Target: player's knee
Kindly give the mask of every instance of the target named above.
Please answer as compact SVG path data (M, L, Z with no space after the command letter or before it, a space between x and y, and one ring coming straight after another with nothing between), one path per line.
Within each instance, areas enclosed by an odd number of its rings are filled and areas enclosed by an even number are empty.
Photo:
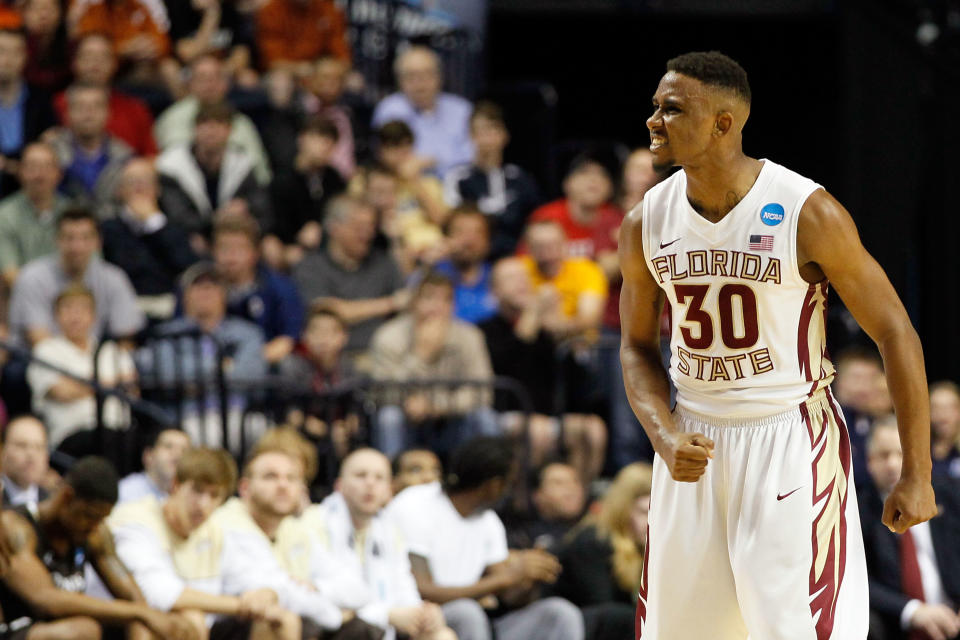
M75 617L65 622L58 631L59 637L63 640L101 640L102 634L102 630L100 624L94 619L87 617Z

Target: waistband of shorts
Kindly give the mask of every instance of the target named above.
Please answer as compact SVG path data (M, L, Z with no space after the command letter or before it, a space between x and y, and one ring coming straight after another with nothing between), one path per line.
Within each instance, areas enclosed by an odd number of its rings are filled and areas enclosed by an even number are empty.
M815 409L832 408L830 390L819 390L804 402L790 409L781 412L759 416L727 417L712 415L705 415L677 405L675 411L681 417L712 426L727 428L746 428L767 426L789 420L801 419Z

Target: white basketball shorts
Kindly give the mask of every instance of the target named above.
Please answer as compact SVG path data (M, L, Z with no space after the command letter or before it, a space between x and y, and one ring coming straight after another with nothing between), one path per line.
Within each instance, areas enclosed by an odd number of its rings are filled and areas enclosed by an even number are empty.
M827 392L820 392L798 408L761 419L734 420L697 415L679 408L673 416L680 431L703 433L715 442L714 458L709 461L705 474L695 483L675 482L660 457L655 458L647 546L637 611L637 637L648 640L865 640L868 627L868 588L865 557L852 474L849 438L840 410Z

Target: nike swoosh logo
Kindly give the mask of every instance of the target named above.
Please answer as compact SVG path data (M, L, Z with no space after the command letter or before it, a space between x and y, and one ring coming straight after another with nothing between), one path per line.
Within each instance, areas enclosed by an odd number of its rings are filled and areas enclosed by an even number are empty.
M785 494L778 494L777 497L777 501L780 501L788 497L803 487L801 486Z
M678 238L668 243L660 243L660 249L663 249L673 244L681 239L682 238Z

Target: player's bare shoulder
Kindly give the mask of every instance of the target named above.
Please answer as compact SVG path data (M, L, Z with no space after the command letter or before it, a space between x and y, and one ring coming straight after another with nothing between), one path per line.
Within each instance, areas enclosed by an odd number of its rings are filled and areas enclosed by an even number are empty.
M14 554L24 551L34 553L36 549L37 538L33 527L23 515L11 510L4 510L0 516L2 523L2 533L6 541L6 545L10 552Z
M638 259L642 262L644 258L644 253L642 239L643 200L642 200L625 214L620 228L619 243L619 250L622 264L626 259L632 261Z
M862 250L856 227L851 215L833 195L821 188L816 190L809 196L801 209L797 225L797 260L800 267L813 263L827 269L836 261L851 257L850 252L857 252Z

